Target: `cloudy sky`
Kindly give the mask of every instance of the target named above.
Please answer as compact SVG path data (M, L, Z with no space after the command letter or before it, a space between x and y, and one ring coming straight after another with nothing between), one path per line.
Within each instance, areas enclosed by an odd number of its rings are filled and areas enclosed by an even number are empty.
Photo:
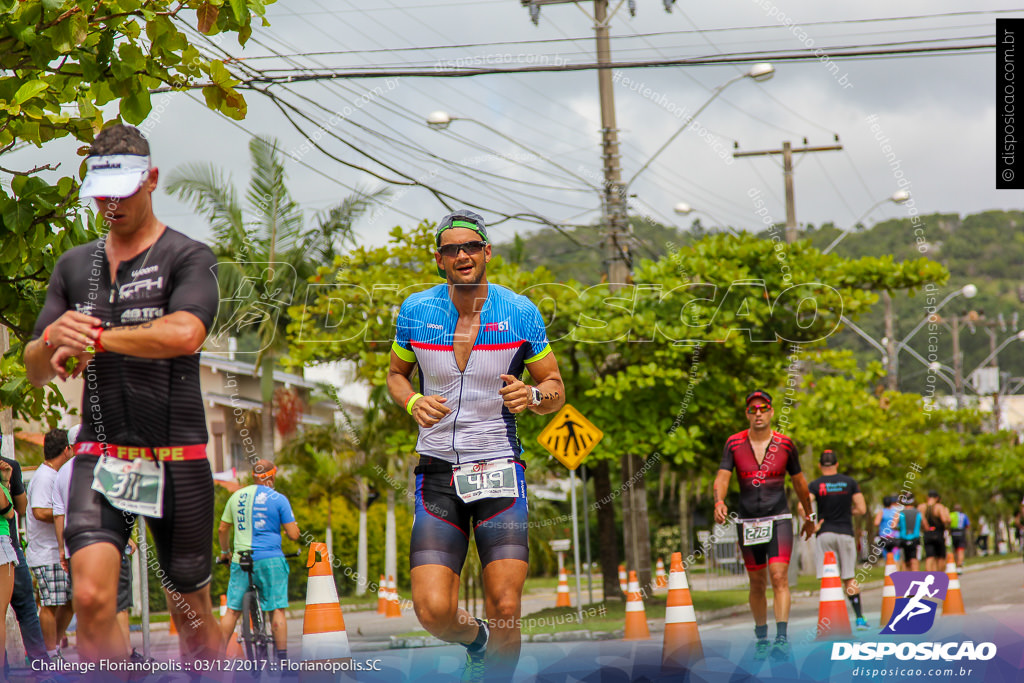
M407 176L483 207L499 241L537 228L536 222L501 218L525 212L559 224L589 224L599 217L600 153L600 117L596 71L486 75L469 78L367 78L271 85L301 132L262 94L248 91L249 115L239 126L204 107L195 93L156 95L154 119L147 124L156 162L165 173L185 163L212 163L229 171L240 188L248 180L248 140L253 133L277 136L291 156L287 164L290 190L310 215L336 203L355 188L380 189L386 183L303 145L312 134L329 154L390 179ZM795 179L798 222L849 226L900 186L875 133L886 137L919 212L967 213L1024 207L1024 192L994 190L995 58L992 52L866 60L775 62L776 76L763 84L740 78L698 117L699 129L686 131L630 186L632 210L681 226L700 216L703 223L753 229L759 224L749 195L759 189L774 220L784 222L783 181L779 157L733 159L729 151L778 148L787 139L796 146L832 144L837 134L844 150L798 156ZM583 64L595 61L590 3L544 6L537 27L517 0L385 0L370 4L344 0L288 0L268 6L268 28L256 28L244 51L227 38L220 46L246 59L232 68L241 75L274 75L361 69L446 68L465 66L521 67L537 64ZM807 0L724 0L712 3L680 3L668 14L661 0L636 0L637 16L630 18L625 2L611 22L613 60L622 61L712 57L723 54L846 48L992 44L996 17L1024 16L1006 3L941 1L824 3ZM719 86L750 68L743 64L617 70L615 92L625 178L629 179ZM443 216L447 209L426 189L394 187L390 197L358 226L363 240L382 243L390 226ZM163 193L156 210L164 221L200 239L209 235L202 217ZM73 159L73 144L60 142L41 150L21 151L19 161ZM427 128L424 118L435 109L474 121L455 121L446 132ZM907 207L884 202L868 214L866 223L907 214ZM703 212L681 218L671 208L682 201ZM216 47L197 38L196 45L212 52Z

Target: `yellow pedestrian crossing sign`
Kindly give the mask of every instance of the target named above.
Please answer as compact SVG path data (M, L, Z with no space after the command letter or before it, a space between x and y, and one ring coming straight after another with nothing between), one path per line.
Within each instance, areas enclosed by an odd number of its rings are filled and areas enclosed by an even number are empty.
M603 432L589 421L578 411L566 403L555 417L538 436L538 442L543 446L557 459L570 470L575 470L603 437Z

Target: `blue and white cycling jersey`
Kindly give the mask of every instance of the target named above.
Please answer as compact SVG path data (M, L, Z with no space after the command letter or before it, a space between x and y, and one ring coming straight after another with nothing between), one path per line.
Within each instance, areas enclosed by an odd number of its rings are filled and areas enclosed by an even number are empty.
M392 348L401 360L418 363L421 391L425 395L438 395L448 399L445 404L451 411L432 427L420 428L416 449L420 455L442 459L456 464L501 457L517 457L523 452L516 430L515 416L505 408L499 390L506 384L499 375L506 374L520 377L525 365L539 360L551 352L540 311L530 300L502 286L488 283L487 297L480 314L480 328L464 371L460 371L455 356L453 342L458 316L445 284L411 295L403 302L398 315L396 337Z

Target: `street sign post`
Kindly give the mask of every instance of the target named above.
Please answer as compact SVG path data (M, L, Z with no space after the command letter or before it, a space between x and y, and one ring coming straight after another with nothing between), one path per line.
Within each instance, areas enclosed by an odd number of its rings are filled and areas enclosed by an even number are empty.
M554 419L547 425L538 437L538 442L572 472L577 468L603 437L603 432L567 403L556 415Z
M555 417L544 429L538 437L538 442L570 470L570 476L573 535L572 543L575 566L576 597L578 621L582 624L582 612L578 520L576 496L576 482L575 471L586 457L600 441L604 433L569 404L565 404Z

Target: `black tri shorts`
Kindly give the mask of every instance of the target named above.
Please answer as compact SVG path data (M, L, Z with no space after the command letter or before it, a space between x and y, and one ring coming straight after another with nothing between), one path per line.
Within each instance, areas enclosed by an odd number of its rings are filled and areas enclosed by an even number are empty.
M410 564L411 568L431 564L443 565L460 575L467 554L471 527L474 534L482 567L496 560L513 559L529 562L528 531L528 512L524 463L516 461L518 497L485 498L466 503L456 494L451 464L444 461L422 456L416 470L415 510L411 541Z
M744 535L742 520L737 526L745 567L749 571L759 571L774 563L790 563L794 537L792 519L775 519L773 523L772 533L768 542L750 545L743 544Z
M160 566L167 578L165 589L189 594L207 585L211 579L214 512L214 484L208 459L164 462L166 476L162 518L145 518L153 537ZM135 523L135 515L115 508L101 493L92 489L93 471L99 456L81 454L76 456L73 466L65 530L66 543L72 555L86 546L101 542L111 543L123 552Z

